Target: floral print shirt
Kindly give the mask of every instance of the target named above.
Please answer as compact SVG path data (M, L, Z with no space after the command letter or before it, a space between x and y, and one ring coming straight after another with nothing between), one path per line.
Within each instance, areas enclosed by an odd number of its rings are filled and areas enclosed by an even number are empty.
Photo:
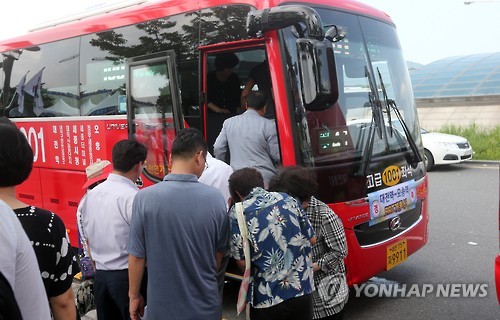
M294 198L282 193L269 192L261 188L254 188L243 202L244 214L249 236L252 271L252 280L247 297L248 302L252 304L254 308L265 308L273 306L289 299L312 293L313 289L313 276L310 239L314 236L314 232L305 214L298 203ZM230 212L231 234L230 244L232 257L237 260L245 260L241 236L237 221L234 205Z

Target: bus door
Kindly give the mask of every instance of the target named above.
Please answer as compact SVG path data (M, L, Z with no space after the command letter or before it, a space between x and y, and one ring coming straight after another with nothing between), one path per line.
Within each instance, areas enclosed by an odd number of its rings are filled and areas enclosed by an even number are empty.
M144 144L148 150L144 175L153 182L161 181L171 169L170 156L173 140L177 132L184 127L179 90L174 50L161 53L127 59L127 106L129 138L134 139Z
M200 78L202 91L203 119L203 129L206 139L209 152L213 153L213 145L222 127L223 121L246 110L242 106L241 93L245 86L250 76L252 69L263 63L267 64L267 58L264 39L253 39L236 42L205 46L200 46L200 68L201 74ZM232 70L220 70L221 62L223 67L228 66L228 61L235 61L235 55L237 63ZM235 64L230 62L229 65Z

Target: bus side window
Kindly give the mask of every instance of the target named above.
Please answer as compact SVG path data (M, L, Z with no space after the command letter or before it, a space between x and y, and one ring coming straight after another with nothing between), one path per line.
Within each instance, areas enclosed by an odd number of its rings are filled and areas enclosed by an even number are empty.
M78 78L78 53L79 43L78 38L72 38L38 46L30 47L23 50L18 50L4 55L4 70L6 76L4 84L9 87L4 93L3 102L6 107L4 112L11 117L28 117L73 116L80 115L79 109ZM6 63L11 58L10 64Z
M80 70L80 92L81 90L80 102L81 116L93 116L115 114L126 114L125 76L126 68L122 57L117 57L111 52L103 50L99 47L100 41L113 31L109 31L96 34L87 35L82 37L80 59L81 63ZM130 30L124 27L122 32Z

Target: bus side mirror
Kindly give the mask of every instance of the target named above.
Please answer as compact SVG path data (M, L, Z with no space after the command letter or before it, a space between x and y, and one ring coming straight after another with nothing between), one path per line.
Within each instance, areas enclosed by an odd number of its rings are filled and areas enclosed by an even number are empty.
M337 25L331 25L329 29L326 31L325 36L326 39L332 42L336 42L340 41L346 37L347 33L344 27Z
M332 43L326 39L322 41L313 39L306 39L302 38L297 40L297 46L299 61L298 60L302 95L305 109L309 111L319 111L328 109L336 103L339 96L338 83Z

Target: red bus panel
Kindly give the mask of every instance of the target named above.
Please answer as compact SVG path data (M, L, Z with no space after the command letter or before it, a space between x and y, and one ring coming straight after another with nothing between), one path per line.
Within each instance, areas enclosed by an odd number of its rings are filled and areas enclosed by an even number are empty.
M86 191L80 188L86 180L85 169L88 165L98 160L106 159L111 160L111 149L117 141L128 138L128 127L124 116L120 116L115 119L108 117L104 121L98 117L69 119L67 118L50 118L33 121L14 120L18 128L26 135L34 153L34 168L28 179L16 189L17 195L20 200L34 206L38 206L54 212L62 218L68 231L71 243L75 246L79 243L76 222L76 210L79 202Z

